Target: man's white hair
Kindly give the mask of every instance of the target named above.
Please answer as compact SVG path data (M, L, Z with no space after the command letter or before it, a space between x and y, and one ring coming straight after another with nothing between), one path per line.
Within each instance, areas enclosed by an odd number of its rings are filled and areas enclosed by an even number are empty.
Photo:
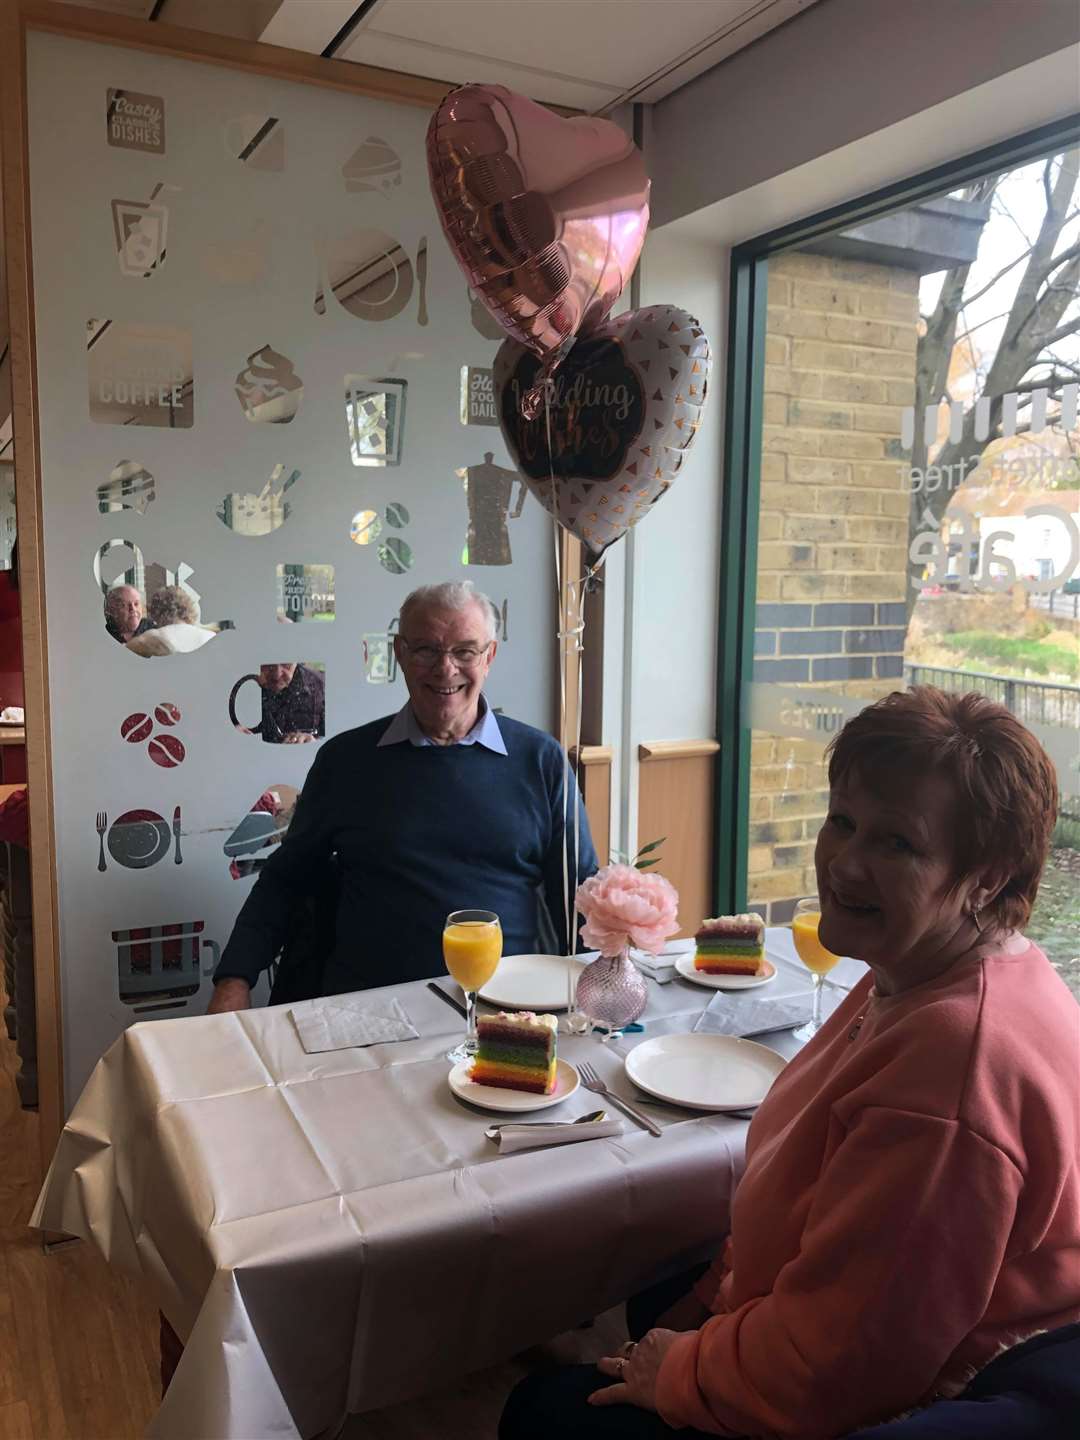
M433 608L454 611L462 611L475 603L487 618L488 640L496 640L500 619L499 612L493 601L469 581L449 581L438 584L421 586L413 590L404 600L399 613L399 629L404 632L409 620L415 612L423 608Z

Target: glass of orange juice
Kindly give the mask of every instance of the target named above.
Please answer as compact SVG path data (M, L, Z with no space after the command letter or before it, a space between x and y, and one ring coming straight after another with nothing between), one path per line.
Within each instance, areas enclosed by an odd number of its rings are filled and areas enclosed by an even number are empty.
M821 1027L822 988L825 975L838 963L839 957L825 948L818 935L821 907L817 897L798 900L792 919L792 931L795 948L804 965L811 971L814 986L812 1019L794 1032L796 1038L802 1041L810 1039Z
M443 932L443 954L448 973L462 986L467 1002L467 1031L464 1040L447 1054L447 1059L455 1064L473 1058L477 1049L475 1014L477 992L494 976L502 951L502 932L498 915L488 910L459 910L448 915Z

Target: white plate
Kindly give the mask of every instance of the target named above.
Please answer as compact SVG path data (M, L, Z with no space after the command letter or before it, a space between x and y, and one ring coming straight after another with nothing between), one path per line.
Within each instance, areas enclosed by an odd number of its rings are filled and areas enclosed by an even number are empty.
M704 1033L660 1036L635 1047L626 1058L624 1069L632 1082L651 1095L686 1107L711 1111L740 1110L758 1106L787 1062L767 1048L750 1040Z
M682 977L694 983L707 988L729 991L757 988L770 982L775 978L777 972L775 966L765 958L766 973L762 975L709 974L695 969L693 953L678 957L675 962L675 968Z
M473 1063L469 1060L460 1062L451 1069L448 1079L451 1090L461 1099L479 1108L504 1113L522 1113L550 1107L561 1103L575 1093L580 1083L576 1069L565 1060L557 1059L555 1091L547 1095L473 1083L468 1077Z
M479 993L479 998L490 1004L509 1010L553 1011L567 1009L567 973L568 957L542 954L522 954L502 957L494 976ZM592 956L576 958L580 969Z

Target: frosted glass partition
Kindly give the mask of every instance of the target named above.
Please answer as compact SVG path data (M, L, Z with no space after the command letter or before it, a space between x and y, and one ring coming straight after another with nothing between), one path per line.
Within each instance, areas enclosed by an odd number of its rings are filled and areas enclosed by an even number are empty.
M498 339L469 294L443 240L425 181L425 110L104 44L35 32L28 34L29 145L67 1101L74 1100L99 1054L132 1019L200 1013L210 993L207 975L260 866L280 838L322 738L397 710L406 696L390 647L400 601L414 584L468 577L495 598L502 645L488 687L493 705L546 728L554 712L553 580L550 523L517 480L485 396ZM286 674L305 677L305 713L281 712L274 689ZM463 373L475 401L462 406Z

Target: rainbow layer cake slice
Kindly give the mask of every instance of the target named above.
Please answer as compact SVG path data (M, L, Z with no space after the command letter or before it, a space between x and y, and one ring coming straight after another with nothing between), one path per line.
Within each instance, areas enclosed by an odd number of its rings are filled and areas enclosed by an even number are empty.
M551 1014L538 1015L531 1012L500 1013L490 1016L480 1016L477 1021L478 1049L470 1075L471 1081L483 1085L547 1094L554 1092L556 1073L556 1043L557 1021Z
M705 919L695 937L695 969L709 974L758 975L764 972L764 922L757 914L742 914L733 916Z

